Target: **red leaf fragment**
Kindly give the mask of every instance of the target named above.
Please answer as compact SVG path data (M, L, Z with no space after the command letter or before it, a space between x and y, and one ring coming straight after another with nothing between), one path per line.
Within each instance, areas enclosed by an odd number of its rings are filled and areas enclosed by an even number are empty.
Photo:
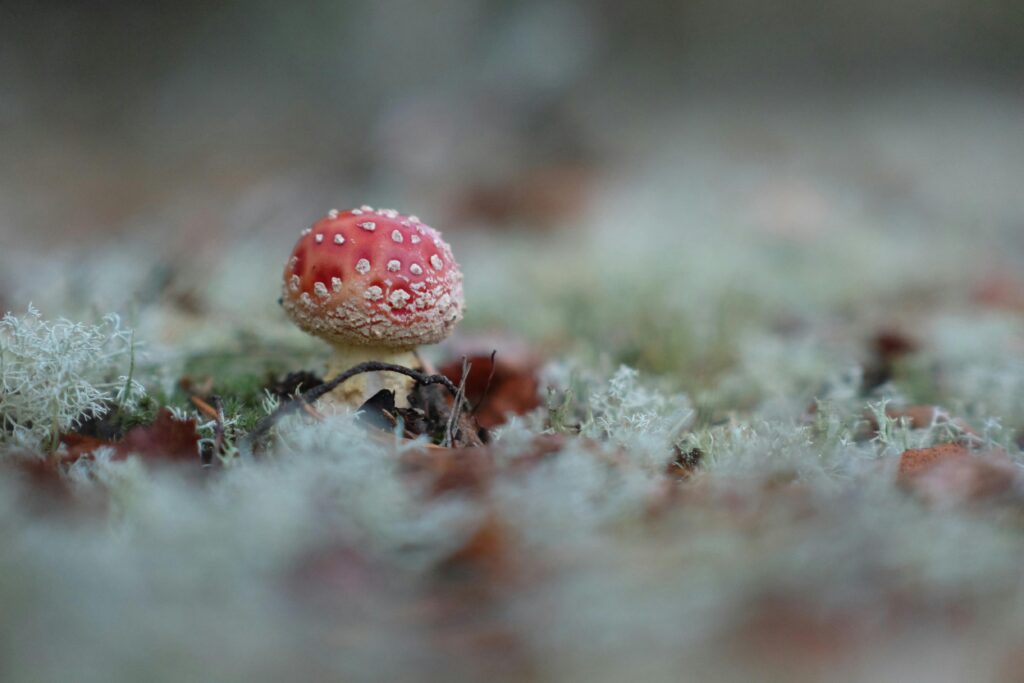
M1024 313L1024 281L1011 272L997 272L980 281L972 293L972 299L984 307Z
M808 676L818 677L842 660L851 650L860 646L866 633L863 615L856 612L828 611L819 606L779 595L765 595L754 600L738 629L737 645L771 671L787 673L791 679L802 679Z
M198 436L195 419L177 420L167 408L160 408L153 423L133 427L120 441L109 441L74 433L62 434L61 439L67 450L60 459L61 464L70 465L82 458L92 458L95 451L103 446L116 449L112 460L123 460L134 453L145 460L160 461L198 461Z
M27 489L32 492L33 502L38 503L40 499L44 499L48 502L68 503L73 495L66 479L62 474L59 461L52 458L21 458L10 461L9 465L22 477Z
M961 444L943 444L935 447L906 450L901 457L898 483L927 502L934 504L954 504L998 498L1013 492L1018 478L1016 467L999 451L973 454Z
M479 424L486 429L491 429L505 423L509 414L522 415L540 406L538 370L540 363L536 357L525 352L503 353L500 349L493 359L489 353L477 353L466 354L471 366L466 383L466 396L472 406L478 406L475 415ZM462 359L444 365L439 371L457 385L462 381Z
M507 580L512 573L515 556L509 530L496 513L492 512L485 517L477 528L458 549L442 561L439 568L443 573L484 577L494 580L502 579Z
M145 460L180 461L180 462L199 461L198 443L199 439L194 418L183 421L178 421L168 409L161 407L154 422L149 425L135 427L128 432L122 440L114 445L117 451L114 460L123 460L131 454L137 454Z
M959 458L969 457L969 451L964 445L948 443L925 448L911 449L904 451L900 458L898 478L901 483L905 483L944 462Z
M61 462L68 465L73 464L83 457L91 459L94 452L101 447L112 446L112 442L98 438L75 433L61 434L61 440L66 448L66 453L61 456Z
M495 474L495 466L493 454L488 448L476 447L472 448L430 448L423 451L416 451L405 453L401 459L404 474L417 478L424 477L430 482L430 491L433 496L454 492L479 495L488 490Z

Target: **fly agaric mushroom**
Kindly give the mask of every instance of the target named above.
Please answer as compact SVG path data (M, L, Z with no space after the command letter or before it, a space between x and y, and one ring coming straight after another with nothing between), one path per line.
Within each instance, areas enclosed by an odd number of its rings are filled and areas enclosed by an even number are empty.
M375 209L365 206L342 212L334 210L303 231L284 269L282 304L288 316L303 331L326 340L334 347L325 379L330 380L356 364L369 361L389 362L420 370L422 366L415 347L444 340L461 318L464 303L461 273L448 244L442 240L439 232L421 222L416 216L404 216L391 209ZM389 371L358 374L334 389L333 399L355 407L382 389L393 390L398 406L407 405L406 397L415 384L411 378Z

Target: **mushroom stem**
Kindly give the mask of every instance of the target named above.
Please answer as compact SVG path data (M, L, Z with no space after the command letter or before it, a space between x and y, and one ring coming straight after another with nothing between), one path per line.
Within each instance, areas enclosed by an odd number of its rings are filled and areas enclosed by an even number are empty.
M404 375L387 371L378 371L359 374L347 380L332 391L326 398L335 402L356 408L382 389L387 389L395 392L395 403L397 407L408 407L407 397L415 385L415 380ZM354 366L369 361L385 362L404 366L418 371L424 366L414 349L399 349L379 347L332 344L333 352L328 362L325 381L329 381Z

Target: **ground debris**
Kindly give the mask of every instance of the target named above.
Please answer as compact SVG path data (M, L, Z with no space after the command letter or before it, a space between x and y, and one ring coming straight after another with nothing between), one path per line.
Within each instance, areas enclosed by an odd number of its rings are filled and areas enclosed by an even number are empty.
M699 448L692 448L688 450L681 449L678 445L674 447L674 458L668 465L665 472L668 476L683 480L688 479L696 470L701 464L704 458L704 452Z
M445 409L442 398L430 398L433 394L426 394L424 398L415 396L417 391L423 389L435 389L440 385L457 400L461 400L462 390L443 375L429 374L400 365L373 361L355 365L332 379L294 395L292 399L281 404L274 412L260 420L244 439L241 445L243 452L251 452L267 435L280 419L301 409L309 412L310 406L352 377L367 372L389 371L405 375L415 380L416 386L409 398L411 406L421 410L411 415L415 424L422 418L428 419L426 425L428 430L437 422L431 418L445 416L445 426L441 437L448 446L457 443L468 445L478 441L482 443L475 425L464 421L462 411L455 410L456 420L453 425L452 408ZM394 427L400 414L397 410L393 413L387 410L394 401L378 395L371 397L368 411L374 415L367 418L372 424L377 423ZM438 440L437 432L425 431L434 441ZM410 432L407 436L415 437L419 435Z
M925 448L909 449L901 455L897 481L900 487L931 505L946 506L974 502L1002 500L1014 493L1019 478L1017 469L1003 452L995 451L973 452L964 445L950 443Z
M898 365L905 357L920 350L920 343L908 334L901 330L893 328L884 328L877 331L870 340L869 345L870 358L865 365L862 383L862 393L867 396L874 390L893 379Z
M119 440L107 440L84 434L72 433L61 435L61 441L66 449L60 460L63 464L71 464L82 458L91 458L98 448L107 447L114 449L113 460L122 460L131 455L136 455L148 462L199 462L199 437L194 419L177 420L168 408L161 408L157 413L155 420L149 424L133 427Z
M274 396L284 399L289 399L302 392L319 386L324 383L323 379L318 375L310 371L303 370L299 371L290 372L282 378L268 385L267 388Z
M541 403L538 374L540 359L525 351L514 350L508 353L490 352L475 352L466 356L471 366L466 379L466 396L472 406L472 411L480 425L486 429L492 429L505 423L510 414L519 415L524 414L538 407ZM457 384L463 380L462 361L453 361L441 367L440 372Z

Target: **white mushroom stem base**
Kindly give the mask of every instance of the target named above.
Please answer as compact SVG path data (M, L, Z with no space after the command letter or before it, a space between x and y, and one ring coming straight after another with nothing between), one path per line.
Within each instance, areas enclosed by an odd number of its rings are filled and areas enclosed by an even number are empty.
M408 407L407 396L415 386L415 380L402 374L385 371L361 373L345 381L321 400L357 408L383 388L394 392L396 407ZM422 370L423 364L415 350L383 348L379 347L338 345L332 345L333 353L328 363L325 381L329 381L354 366L366 362L381 362L400 365L416 370Z

